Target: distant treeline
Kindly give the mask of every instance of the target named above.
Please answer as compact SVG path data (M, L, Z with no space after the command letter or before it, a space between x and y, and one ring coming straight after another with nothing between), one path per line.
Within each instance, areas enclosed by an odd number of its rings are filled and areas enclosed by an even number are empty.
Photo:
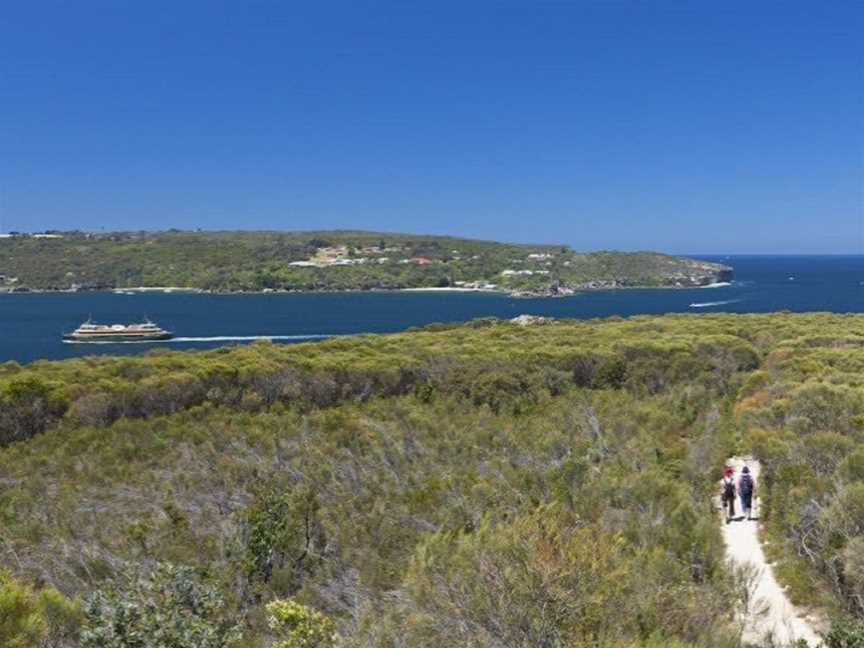
M740 338L722 334L702 335L696 344L692 336L658 339L650 329L622 344L610 337L589 348L573 339L587 329L583 323L544 325L526 328L489 318L463 326L431 325L408 335L392 337L364 336L300 346L281 345L263 341L246 346L191 353L156 351L137 357L96 357L60 362L39 362L22 367L13 362L0 365L0 445L26 439L66 420L74 424L106 426L121 418L146 418L169 415L206 403L254 411L280 403L305 409L331 406L348 401L414 393L427 399L435 394L455 395L498 412L518 412L533 405L542 393L556 395L571 386L599 389L625 387L637 393L655 393L675 382L690 380L721 386L733 373L758 366L757 350ZM512 339L522 348L527 334L537 338L536 345L515 355L508 342Z

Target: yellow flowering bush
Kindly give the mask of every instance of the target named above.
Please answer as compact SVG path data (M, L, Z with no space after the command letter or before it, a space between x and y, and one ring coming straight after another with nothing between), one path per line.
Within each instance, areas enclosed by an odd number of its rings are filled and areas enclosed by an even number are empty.
M268 622L270 628L278 635L281 640L274 648L328 648L335 645L336 635L333 622L328 618L316 610L290 599L277 599L267 604Z

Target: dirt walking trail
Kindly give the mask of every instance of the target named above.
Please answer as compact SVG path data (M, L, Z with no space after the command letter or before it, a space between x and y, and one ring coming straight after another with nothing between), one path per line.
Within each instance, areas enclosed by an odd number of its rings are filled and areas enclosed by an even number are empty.
M728 558L737 566L751 566L753 579L747 608L741 615L744 641L760 645L767 636L772 635L776 645L787 646L800 639L806 640L810 646L820 646L821 639L814 629L813 624L794 608L776 579L771 568L767 563L758 538L757 529L761 498L759 496L761 464L749 457L732 457L726 464L734 468L737 479L743 466L748 465L758 487L753 505L753 516L757 521L749 521L741 518L740 500L736 499L735 511L737 518L722 527Z

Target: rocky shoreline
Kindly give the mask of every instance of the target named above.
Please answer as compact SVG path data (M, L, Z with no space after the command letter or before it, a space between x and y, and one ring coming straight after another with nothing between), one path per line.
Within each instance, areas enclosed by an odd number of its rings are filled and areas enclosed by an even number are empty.
M228 295L251 294L255 295L268 294L326 294L349 293L391 293L404 292L427 293L478 293L503 294L518 298L561 298L591 291L648 289L669 290L704 288L717 284L723 285L732 278L730 272L729 276L719 277L699 283L654 285L642 284L632 284L615 280L599 280L576 285L556 285L535 289L477 288L471 289L444 287L381 288L340 290L336 289L312 290L290 289L236 290L237 291L203 289L188 287L163 287L95 288L81 287L58 289L17 286L13 288L0 287L0 294L57 294L80 293L108 293L132 295L153 293L170 294L205 294Z

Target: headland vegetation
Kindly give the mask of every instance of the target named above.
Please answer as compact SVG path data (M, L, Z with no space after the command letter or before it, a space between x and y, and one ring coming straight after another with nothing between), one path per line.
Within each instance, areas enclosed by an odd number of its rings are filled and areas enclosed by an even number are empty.
M0 291L157 290L167 291L190 290L219 292L342 291L433 289L500 291L519 296L566 296L582 290L639 287L690 287L714 284L730 279L733 269L720 264L652 252L578 252L566 245L535 245L503 243L439 236L352 231L318 231L296 232L247 231L213 232L172 230L161 232L119 232L109 233L55 232L40 234L15 234L0 239Z

